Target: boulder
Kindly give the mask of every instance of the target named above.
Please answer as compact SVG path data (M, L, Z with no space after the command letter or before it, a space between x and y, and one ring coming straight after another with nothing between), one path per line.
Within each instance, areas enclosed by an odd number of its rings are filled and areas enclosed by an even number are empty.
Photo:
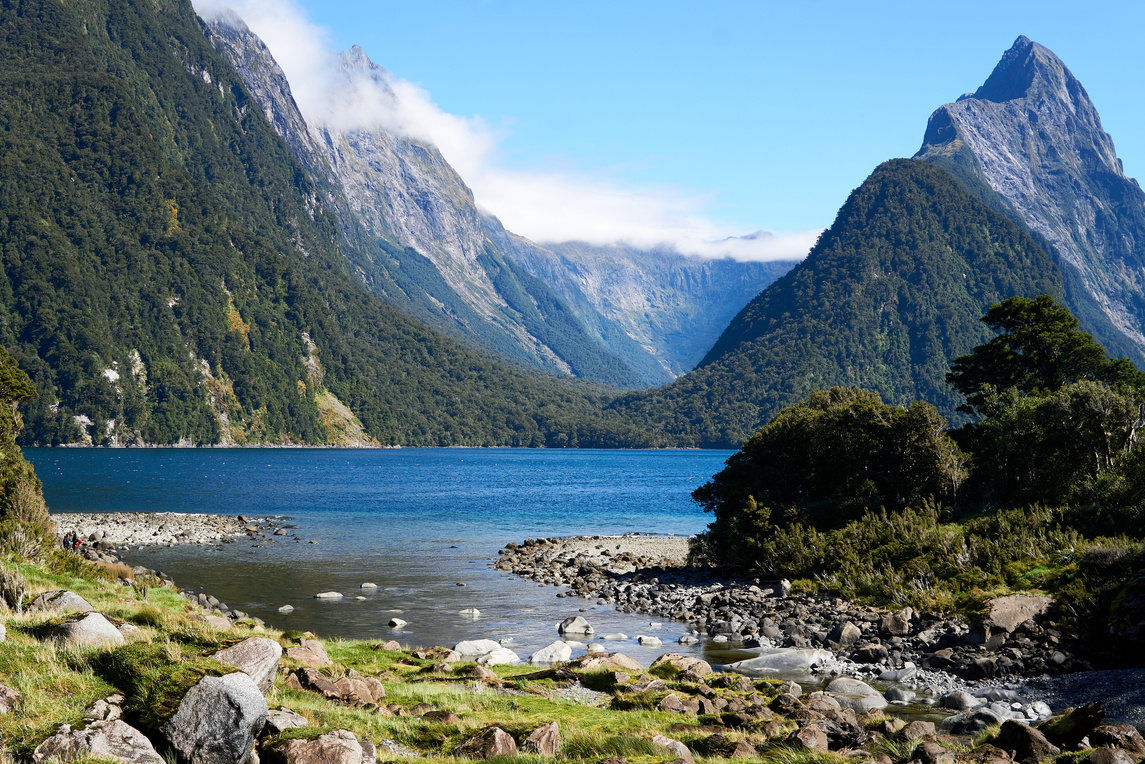
M662 645L662 640L656 636L644 635L638 635L637 640L640 645L646 647L657 647Z
M982 621L987 630L986 638L997 633L1010 634L1021 624L1028 620L1037 619L1046 614L1053 604L1053 600L1047 597L1015 594L993 599L986 603L989 609Z
M912 609L908 607L901 610L885 613L880 620L880 631L883 636L905 636L909 634L911 629L911 619L913 615Z
M667 750L670 754L688 764L695 764L694 758L687 746L680 742L666 737L662 735L655 735L651 741L654 746Z
M1061 749L1049 742L1040 731L1020 722L1008 720L1001 725L999 733L994 742L995 746L1010 753L1015 761L1024 762L1036 762L1052 758L1061 753Z
M564 641L555 641L547 646L531 654L528 659L528 663L535 665L549 665L566 662L571 658L572 651L572 647Z
M634 659L621 653L614 652L612 653L590 653L575 660L570 665L583 671L589 671L603 669L621 668L636 672L643 672L643 665Z
M1064 714L1050 718L1038 725L1038 729L1054 744L1064 749L1076 749L1082 740L1094 732L1105 720L1105 712L1101 702L1094 702L1076 708L1072 708Z
M359 704L378 704L380 700L385 699L385 690L380 681L375 677L364 677L355 671L351 670L348 676L340 678L333 683L343 700Z
M861 646L851 654L851 658L854 662L864 664L875 664L887 659L889 655L886 645L872 643Z
M262 692L266 692L271 686L283 653L281 646L277 641L262 637L252 637L216 653L212 657L219 662L237 668L251 677Z
M1092 751L1087 760L1088 764L1132 764L1136 761L1127 751L1117 748L1097 748Z
M968 692L961 690L956 690L941 696L938 704L943 708L959 711L965 711L987 704L984 699L976 697Z
M594 635L595 629L581 616L577 615L565 619L558 627L558 633L562 635L568 634L581 635Z
M291 675L298 685L297 689L304 689L318 692L328 699L337 700L342 699L342 690L337 687L333 679L316 669L307 667Z
M862 636L862 631L854 624L849 621L841 621L828 633L826 640L835 642L840 645L852 645L859 641Z
M8 714L16 707L21 697L19 693L12 688L4 685L0 685L0 714Z
M311 740L299 739L290 740L275 748L265 751L263 758L269 764L362 764L367 761L371 764L375 761L375 750L373 745L360 743L352 731L336 730Z
M112 623L99 613L89 612L81 618L63 623L49 630L49 638L60 641L64 646L107 647L115 647L125 644L125 639Z
M735 662L728 665L729 669L735 672L755 676L761 676L775 674L809 672L812 666L832 661L833 655L828 650L805 648L760 648L758 657Z
M320 668L332 665L333 661L329 657L321 643L316 640L303 638L298 645L287 648L286 653L287 657L309 667Z
M408 622L402 619L396 617L391 619L388 623L388 627L395 629L399 629L409 624Z
M277 735L285 730L309 726L308 719L297 713L284 707L268 710L266 722L262 732L262 736Z
M805 725L788 736L787 742L794 747L825 752L829 750L829 742L825 731L818 725L812 723Z
M923 742L916 750L914 758L922 764L945 764L957 761L957 755L952 751L935 742Z
M191 620L197 621L217 630L229 630L232 625L230 620L224 616L214 614L192 615Z
M497 756L514 756L517 752L517 747L513 737L500 728L495 726L487 729L480 734L465 741L454 749L454 756L464 756L472 758L485 759Z
M1001 724L1004 720L998 713L987 707L981 707L948 717L940 722L938 729L942 734L959 735L975 735L991 725Z
M453 651L457 653L462 660L473 660L481 656L502 648L498 642L487 639L480 640L471 640L459 642L454 646Z
M49 761L69 761L92 758L119 760L136 764L165 764L165 760L157 753L149 739L138 730L117 719L108 721L96 721L79 730L74 730L68 725L61 726L55 734L44 741L33 751L32 760L37 763Z
M937 736L937 731L933 722L927 721L917 720L909 723L902 729L902 736L909 740L935 740Z
M1117 725L1103 725L1098 727L1089 735L1090 743L1095 747L1113 747L1122 749L1131 754L1136 761L1145 757L1145 740L1135 727L1129 724L1121 724Z
M94 609L92 605L76 593L66 590L57 590L43 593L36 597L28 608L32 611L78 612L90 612Z
M402 652L401 644L395 640L389 640L377 645L374 649L395 652Z
M269 710L266 701L253 679L243 672L237 672L220 677L206 676L190 689L181 701L174 715L160 727L159 732L187 764L246 764L251 763L255 740L264 726Z
M558 753L560 746L559 724L554 721L549 724L534 730L521 745L521 752L547 756L551 756Z
M341 592L331 591L316 593L313 598L327 600L341 600L344 596Z
M668 664L681 671L690 671L694 674L701 677L710 675L713 671L711 665L707 662L699 658L692 656L683 656L677 653L667 653L658 657L650 666L655 667L664 664Z
M507 648L498 646L498 648L477 658L477 663L484 666L509 665L513 665L521 662L520 657L513 651Z

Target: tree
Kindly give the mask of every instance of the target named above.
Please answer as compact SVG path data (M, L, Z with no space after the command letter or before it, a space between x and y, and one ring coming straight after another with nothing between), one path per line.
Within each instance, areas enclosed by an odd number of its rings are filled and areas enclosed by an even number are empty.
M983 405L995 394L1012 388L1022 395L1052 392L1072 383L1088 380L1106 384L1145 387L1145 376L1126 359L1111 360L1092 336L1079 330L1077 320L1067 308L1058 304L1048 294L1034 298L1014 297L992 306L981 320L1000 334L967 354L956 358L946 380L968 400L959 410L982 416L985 412Z
M746 441L741 451L729 458L724 469L692 494L694 499L716 515L706 539L718 558L746 564L752 539L763 537L771 527L804 522L821 529L841 526L872 508L899 511L908 506L918 506L929 498L952 502L965 475L965 457L946 433L946 422L929 402L914 402L908 409L884 404L877 392L838 387L812 393L807 401L782 409L769 424Z

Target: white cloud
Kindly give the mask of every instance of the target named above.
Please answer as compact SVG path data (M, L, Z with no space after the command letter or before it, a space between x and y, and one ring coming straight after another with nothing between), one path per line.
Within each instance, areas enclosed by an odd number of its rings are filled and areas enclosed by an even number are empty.
M472 189L479 207L497 216L509 230L538 242L581 241L599 244L624 243L640 247L671 246L684 254L757 260L803 258L821 231L761 232L744 238L731 238L728 229L704 213L709 196L664 186L631 186L605 171L534 170L522 171L505 167L498 150L505 134L478 117L461 117L442 110L421 86L399 79L380 67L367 75L357 71L350 77L341 68L324 29L309 22L293 0L193 0L197 13L208 18L231 9L265 42L289 80L295 99L307 121L347 130L378 127L433 143Z

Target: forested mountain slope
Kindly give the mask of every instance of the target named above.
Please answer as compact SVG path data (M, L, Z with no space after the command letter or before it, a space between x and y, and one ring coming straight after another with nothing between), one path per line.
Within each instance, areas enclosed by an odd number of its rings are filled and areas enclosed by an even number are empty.
M271 123L312 178L319 193L337 219L345 254L353 263L353 272L368 290L407 313L459 339L541 369L631 388L647 386L645 379L592 336L579 315L544 282L517 266L485 234L472 192L432 143L365 120L360 124L342 124L333 120L308 122L295 103L287 79L265 44L235 14L227 12L207 20L203 27L211 43L233 65ZM389 74L356 46L340 55L330 98L397 100ZM359 103L356 110L366 114L393 104Z
M755 298L738 314L696 370L665 387L621 397L611 408L626 417L662 428L684 445L735 447L782 407L803 400L811 391L839 385L876 389L888 403L903 404L919 399L931 401L949 418L961 402L944 380L950 361L988 338L991 331L978 320L990 305L1014 295L1063 294L1063 281L1053 261L1024 230L971 195L946 171L916 160L892 160L880 166L849 198L807 259Z
M930 118L918 157L950 170L981 198L1026 225L1056 258L1066 279L1066 301L1083 326L1116 356L1127 356L1140 367L1145 363L1145 194L1134 179L1127 177L1110 136L1103 130L1099 114L1084 88L1056 54L1023 36L1008 50L980 89L936 110Z
M76 0L18 0L0 6L0 339L33 379L41 396L26 407L25 443L89 441L96 443L365 442L436 445L512 445L641 442L625 425L603 425L597 413L603 390L538 378L465 349L365 292L352 276L339 244L337 220L233 69L209 44L190 5L179 0Z

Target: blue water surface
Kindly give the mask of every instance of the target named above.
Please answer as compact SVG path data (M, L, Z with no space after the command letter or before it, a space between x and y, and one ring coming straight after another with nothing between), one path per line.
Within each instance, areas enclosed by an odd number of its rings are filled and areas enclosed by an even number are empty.
M691 535L711 521L690 498L691 491L720 469L731 451L468 449L30 449L24 450L44 484L45 496L52 512L200 512L230 515L290 517L299 527L303 542L281 537L255 547L248 541L227 545L130 550L128 561L168 571L183 587L200 588L281 628L310 629L327 636L362 638L396 637L410 644L450 643L462 638L511 636L525 653L554 639L553 622L585 607L603 631L648 631L647 618L621 614L590 601L554 598L556 591L489 568L503 544L534 536L600 535L636 532ZM348 599L333 604L312 599L314 592L344 590ZM410 625L394 636L385 624L398 612ZM483 611L477 622L457 615L468 606ZM665 623L665 643L683 630ZM379 584L376 593L359 590L365 580ZM297 608L287 617L276 612L282 603Z

